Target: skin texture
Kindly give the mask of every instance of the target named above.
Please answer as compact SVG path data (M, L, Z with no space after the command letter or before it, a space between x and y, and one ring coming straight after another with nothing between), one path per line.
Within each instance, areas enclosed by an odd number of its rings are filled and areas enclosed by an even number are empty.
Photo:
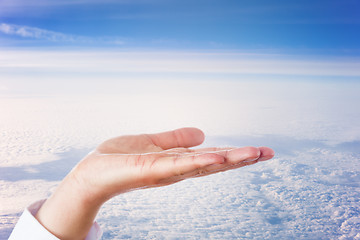
M245 166L270 159L274 156L274 151L266 147L217 148L189 149L200 144L204 141L204 135L201 130L194 128L184 128L156 134L148 134L118 137L108 140L101 144L81 161L64 179L56 190L40 209L36 217L41 224L60 239L85 239L102 204L111 198L119 194L138 189L163 186L175 183L188 178L199 177Z

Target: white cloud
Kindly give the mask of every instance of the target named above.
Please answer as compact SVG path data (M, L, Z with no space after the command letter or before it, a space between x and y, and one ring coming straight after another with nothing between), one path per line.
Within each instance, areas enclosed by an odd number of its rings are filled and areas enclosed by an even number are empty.
M42 39L52 41L61 41L70 42L79 41L79 40L83 41L87 40L85 37L75 36L47 30L39 28L26 26L15 25L13 24L1 23L0 26L0 32L10 35L15 35L26 38L31 38Z
M111 37L95 38L76 35L66 34L59 32L52 31L35 27L27 26L22 26L13 24L1 23L0 26L0 30L3 34L19 36L25 38L30 38L49 41L54 42L61 42L84 43L99 43L115 45L121 45L125 44L124 40L119 38L109 38Z

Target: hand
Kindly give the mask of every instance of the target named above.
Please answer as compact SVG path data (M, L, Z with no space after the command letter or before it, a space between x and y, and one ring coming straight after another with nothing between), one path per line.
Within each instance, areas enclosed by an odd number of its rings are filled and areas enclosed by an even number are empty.
M188 148L201 144L204 140L204 135L200 130L193 128L185 128L158 134L131 136L124 136L108 140L102 144L91 154L84 159L76 168L77 177L82 182L82 186L87 186L87 191L93 193L95 198L99 199L103 198L108 199L115 195L135 189L167 185L192 177L204 176L213 173L256 163L258 161L270 159L273 155L273 150L264 147L260 148L251 147L239 148L213 148L193 150Z
M85 237L101 205L113 196L129 191L141 188L156 187L175 183L188 178L208 175L218 172L241 167L272 158L274 154L272 149L265 147L222 148L190 149L188 148L201 144L204 140L204 135L199 129L191 128L184 128L173 131L155 134L132 136L124 136L108 140L98 146L96 150L84 158L67 176L56 191L44 204L36 216L41 223L61 239L79 239ZM58 209L61 209L63 217L59 218Z

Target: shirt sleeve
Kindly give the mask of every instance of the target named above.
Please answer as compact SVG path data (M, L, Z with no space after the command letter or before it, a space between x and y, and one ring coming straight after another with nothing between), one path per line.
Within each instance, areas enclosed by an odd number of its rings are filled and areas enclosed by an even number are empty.
M36 218L34 217L40 208L46 200L46 199L35 202L35 203L31 204L28 208L26 208L21 216L18 221L9 238L9 240L61 240L52 234L38 222ZM85 240L97 240L101 239L102 231L99 225L95 221L87 236Z

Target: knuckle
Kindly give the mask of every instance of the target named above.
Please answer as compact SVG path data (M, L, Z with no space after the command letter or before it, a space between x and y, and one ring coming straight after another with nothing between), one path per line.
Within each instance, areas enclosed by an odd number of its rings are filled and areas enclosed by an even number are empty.
M258 148L254 147L248 147L248 158L250 159L254 159L254 160L260 157L260 150Z

